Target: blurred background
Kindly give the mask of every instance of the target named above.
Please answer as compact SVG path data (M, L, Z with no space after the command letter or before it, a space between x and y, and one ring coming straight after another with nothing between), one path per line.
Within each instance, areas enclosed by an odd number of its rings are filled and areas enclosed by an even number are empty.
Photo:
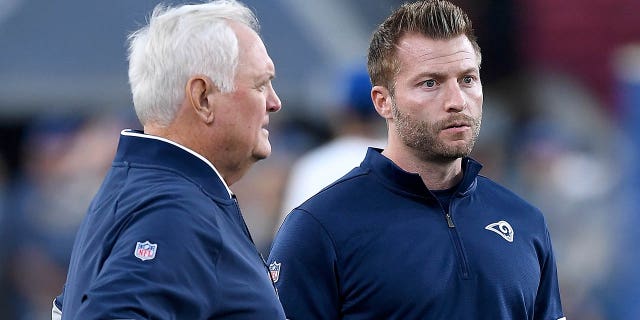
M553 238L565 313L569 320L640 319L640 231L640 158L640 33L639 0L453 0L471 14L483 53L482 78L485 96L483 128L473 156L485 165L482 173L511 188L544 211ZM51 302L63 286L74 234L112 159L121 128L140 128L133 112L127 80L126 36L143 24L158 0L80 1L0 0L0 308L3 319L50 319ZM402 1L392 0L245 0L261 20L263 39L277 67L275 85L284 109L271 117L272 157L257 164L242 181L232 186L259 249L266 255L275 232L284 214L328 181L315 181L315 176L331 178L358 164L368 144L384 147L384 120L371 115L367 78L362 76L370 33ZM164 1L173 5L182 1Z

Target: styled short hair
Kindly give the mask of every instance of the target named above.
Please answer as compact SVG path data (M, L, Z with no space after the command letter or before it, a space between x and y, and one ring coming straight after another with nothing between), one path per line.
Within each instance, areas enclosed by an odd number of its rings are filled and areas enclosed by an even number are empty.
M159 5L155 7L147 25L129 35L128 39L129 79L135 111L142 124L153 123L166 127L175 117L184 95L186 83L192 75L201 74L210 77L221 92L230 92L234 90L234 83L239 53L237 37L229 25L230 21L239 22L258 32L259 24L253 12L242 3L232 0L218 0L212 2L174 7Z
M480 48L472 26L472 22L463 10L450 2L443 0L425 0L412 3L406 3L394 11L374 32L369 46L367 67L372 84L384 86L392 92L395 84L394 79L399 69L396 47L400 38L407 33L418 33L430 38L438 40L445 40L464 35L468 38L477 54L479 65L481 60Z

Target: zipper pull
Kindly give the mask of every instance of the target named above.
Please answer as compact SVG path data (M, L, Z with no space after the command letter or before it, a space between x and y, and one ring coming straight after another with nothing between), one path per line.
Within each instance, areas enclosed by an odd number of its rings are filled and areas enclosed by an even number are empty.
M445 216L449 228L455 228L455 226L449 213L446 213Z

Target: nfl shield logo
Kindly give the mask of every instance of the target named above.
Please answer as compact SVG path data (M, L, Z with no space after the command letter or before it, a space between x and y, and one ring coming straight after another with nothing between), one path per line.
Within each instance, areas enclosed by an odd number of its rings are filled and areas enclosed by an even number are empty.
M275 283L278 281L281 267L281 263L277 263L277 261L273 261L269 266L269 270L272 281Z
M148 260L154 259L156 254L157 248L157 244L153 244L148 241L144 241L146 242L137 242L134 252L135 257L136 257L143 261Z

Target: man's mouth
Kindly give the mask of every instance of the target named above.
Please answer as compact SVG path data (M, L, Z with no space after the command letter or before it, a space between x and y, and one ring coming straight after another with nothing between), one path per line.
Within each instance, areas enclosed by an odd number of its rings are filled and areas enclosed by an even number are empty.
M459 129L465 128L469 128L470 126L471 125L467 122L463 121L456 121L451 123L450 123L445 126L444 129L456 129L461 128Z

